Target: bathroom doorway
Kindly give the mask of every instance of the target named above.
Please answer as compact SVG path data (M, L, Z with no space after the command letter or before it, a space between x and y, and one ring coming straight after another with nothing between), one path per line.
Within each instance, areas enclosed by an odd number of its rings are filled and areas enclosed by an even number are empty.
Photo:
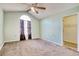
M77 50L77 15L72 15L70 16L65 16L63 22L63 40L64 38L63 42L64 40L64 46L71 49Z

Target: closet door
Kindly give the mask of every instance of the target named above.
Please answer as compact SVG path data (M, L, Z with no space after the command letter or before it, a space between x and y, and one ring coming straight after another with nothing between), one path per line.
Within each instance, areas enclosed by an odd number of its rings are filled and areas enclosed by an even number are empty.
M77 44L77 15L71 15L73 16L68 16L64 17L63 25L64 29L64 34L63 32L64 37L64 41L67 42L68 42L72 43Z

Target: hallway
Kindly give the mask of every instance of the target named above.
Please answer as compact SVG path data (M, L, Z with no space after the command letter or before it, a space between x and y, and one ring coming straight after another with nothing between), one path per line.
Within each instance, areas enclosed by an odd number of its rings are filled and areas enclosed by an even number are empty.
M2 56L61 56L59 55L64 56L74 56L75 54L75 56L78 55L79 55L79 53L78 53L75 51L62 47L58 46L54 44L40 39L35 39L37 40L29 40L16 42L6 43L2 49L0 53L1 53Z

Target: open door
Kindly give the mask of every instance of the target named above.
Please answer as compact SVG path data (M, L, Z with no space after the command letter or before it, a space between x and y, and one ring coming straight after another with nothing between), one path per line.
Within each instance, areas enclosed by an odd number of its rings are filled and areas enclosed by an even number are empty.
M77 48L77 15L70 15L72 16L68 16L64 17L63 24L63 28L64 30L63 29L64 42L64 46L68 48L70 48L76 50Z

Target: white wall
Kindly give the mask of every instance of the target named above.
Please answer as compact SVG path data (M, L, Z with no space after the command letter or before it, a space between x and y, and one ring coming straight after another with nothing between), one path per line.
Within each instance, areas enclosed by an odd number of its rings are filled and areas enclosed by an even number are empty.
M27 15L31 18L32 22L31 20L31 26L32 36L33 40L35 38L40 38L40 21L32 15L30 14Z
M58 13L54 15L52 15L43 19L40 21L41 31L41 38L47 40L51 42L53 42L59 45L63 45L63 17L66 16L77 14L79 11L79 6L75 7L71 9Z
M42 35L41 33L41 38L48 41L53 42L59 45L60 45L61 41L61 23L60 25L61 21L59 19L61 18L57 17L59 18L55 18L51 17L53 18L47 18L43 20L41 20L41 29L42 33L41 31Z
M77 44L77 49L79 52L79 13L77 13L77 40L78 46Z
M4 35L3 29L3 25L4 27L3 22L3 12L0 8L0 49L1 49L4 43L4 42L3 33Z
M38 20L33 19L32 22L32 36L33 40L35 38L40 38L40 24Z
M20 19L19 19L22 15L26 15L28 14L24 12L5 12L5 18L4 16L5 22L5 40L6 42L15 41L19 41L20 39ZM32 34L33 38L39 38L40 37L39 34L39 21L33 17L29 14L28 15L31 17L32 21Z

